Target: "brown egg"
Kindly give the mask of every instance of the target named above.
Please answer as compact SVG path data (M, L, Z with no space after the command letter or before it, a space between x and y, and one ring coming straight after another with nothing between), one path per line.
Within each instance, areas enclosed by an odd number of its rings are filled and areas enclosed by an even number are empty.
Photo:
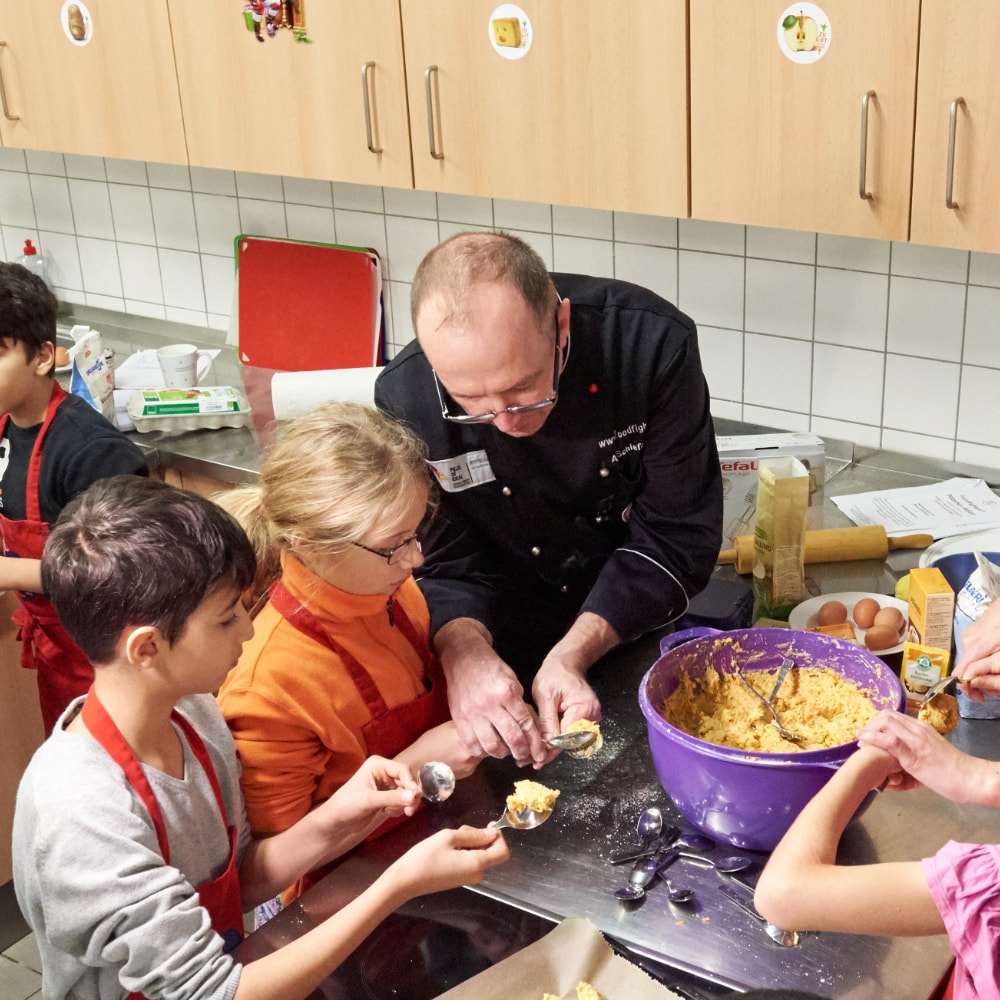
M871 627L874 622L875 615L877 614L881 607L878 601L872 598L863 598L854 605L853 614L854 622L859 626L866 629Z
M865 634L865 644L869 650L875 651L887 649L898 644L899 634L897 630L888 626L881 625L868 628Z
M874 617L873 622L873 627L885 627L892 628L898 637L904 626L905 620L903 615L896 607L886 607L878 611Z
M66 348L60 346L55 348L54 357L55 355L55 363L57 367L64 367L69 363L70 359L69 353Z
M816 615L816 619L817 625L822 626L836 625L846 622L848 613L846 605L839 601L829 601L820 606Z

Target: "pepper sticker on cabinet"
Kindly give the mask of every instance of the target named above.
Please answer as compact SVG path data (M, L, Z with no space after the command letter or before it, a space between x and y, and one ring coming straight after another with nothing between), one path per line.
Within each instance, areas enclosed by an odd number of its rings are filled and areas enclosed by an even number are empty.
M531 23L526 13L515 4L505 3L497 7L490 16L489 25L489 39L494 50L502 57L509 60L519 59L526 55L531 46L532 38Z
M83 3L70 1L63 4L61 11L60 18L63 29L67 37L74 45L81 46L88 44L93 34L93 23L90 12Z
M305 21L305 0L246 0L243 4L243 18L247 30L252 32L258 42L265 42L265 36L273 39L281 28L290 29L296 42L310 43Z
M824 11L813 3L798 3L790 6L780 15L777 28L777 39L779 48L792 61L799 64L811 64L823 57L829 48L831 37L830 23Z

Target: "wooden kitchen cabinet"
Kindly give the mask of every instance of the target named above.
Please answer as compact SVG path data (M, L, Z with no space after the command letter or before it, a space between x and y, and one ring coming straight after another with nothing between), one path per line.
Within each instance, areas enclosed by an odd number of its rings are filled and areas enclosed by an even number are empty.
M512 28L522 40L530 32L530 44L519 58L504 58L490 41L495 0L401 0L415 186L426 190L674 216L687 216L686 7L684 0L632 0L627 5L609 0L551 0L526 8L531 22Z
M0 137L4 145L18 148L173 163L187 162L166 0L132 0L127 5L114 0L86 0L89 21L72 20L62 0L35 0L32 4L0 0L0 66L5 104L0 122ZM71 29L82 35L81 44L72 37Z
M271 35L263 18L259 39L241 5L193 0L169 0L179 87L191 165L377 185L413 187L398 0L313 0L279 5L288 27L277 27Z
M910 240L918 243L1000 253L1000 200L997 189L997 166L1000 159L1000 80L987 39L995 38L1000 25L1000 9L994 0L965 0L959 5L942 0L923 0L914 151L913 185ZM949 156L953 104L955 121L953 156Z
M920 5L919 0L820 0L828 19L829 45L821 58L808 64L795 63L781 49L777 35L784 7L769 0L701 0L692 6L690 29L691 89L691 213L694 218L897 240L907 239ZM866 173L862 191L863 97L868 94Z

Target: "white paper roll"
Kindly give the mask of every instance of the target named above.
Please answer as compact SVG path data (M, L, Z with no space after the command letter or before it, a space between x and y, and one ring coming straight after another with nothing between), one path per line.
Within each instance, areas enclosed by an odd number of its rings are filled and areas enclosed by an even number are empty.
M371 367L295 372L277 372L272 376L271 388L273 411L276 420L289 420L304 414L324 402L333 400L355 402L374 407L374 382L382 367Z

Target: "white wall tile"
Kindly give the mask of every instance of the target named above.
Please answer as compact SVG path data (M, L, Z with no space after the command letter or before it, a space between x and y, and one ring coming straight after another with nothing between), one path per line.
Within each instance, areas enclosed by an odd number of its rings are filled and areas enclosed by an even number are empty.
M334 209L294 204L286 204L285 209L288 238L313 242L336 243Z
M844 421L878 426L881 422L884 362L884 355L877 352L817 343L813 357L812 384L812 412L817 415Z
M677 292L677 251L672 249L617 242L614 245L614 277L646 287L671 302L676 302Z
M28 169L24 150L13 148L0 146L0 170L25 172ZM2 183L2 178L0 178L0 183Z
M130 185L110 183L108 189L114 226L115 238L120 242L144 244L153 247L157 244L149 187Z
M720 419L743 420L743 408L742 404L734 401L713 399L711 401L711 410L713 418L717 420Z
M203 193L194 193L192 198L198 246L202 253L221 255L234 253L234 241L237 236L242 235L238 200L233 197Z
M240 198L268 201L282 202L285 198L281 176L237 171L235 175L237 194Z
M75 223L67 178L48 175L30 174L29 178L32 198L35 207L36 223L39 229L70 234L76 232Z
M438 224L439 241L444 241L457 234L468 232L493 232L492 226L479 226L466 222L447 221L441 220Z
M116 159L108 159L104 160L108 183L128 184L148 186L148 178L145 162L139 161Z
M616 242L629 242L653 246L677 248L677 218L654 216L623 212L614 212L614 235Z
M746 300L745 327L749 331L812 340L813 326L815 267L779 261L748 258L746 262Z
M207 311L211 313L228 315L232 308L235 289L235 264L233 256L222 257L200 254Z
M991 482L995 482L1000 469L1000 447L993 448L959 440L956 444L955 453L955 461L981 467L982 476Z
M883 425L887 428L940 437L954 438L958 405L960 366L939 361L905 357L889 354L886 359L885 398Z
M393 262L389 259L386 229L386 217L380 214L335 209L334 215L335 219L336 239L337 244L372 248L379 254L383 280L393 278Z
M747 333L744 342L744 399L747 404L778 410L787 410L805 414L809 414L811 390L809 373L812 367L812 344L785 338Z
M748 226L746 232L746 256L797 263L814 264L816 259L816 234L811 233L752 226Z
M741 401L743 397L743 332L708 326L698 326L698 339L703 371L713 400ZM717 407L713 401L713 413Z
M64 154L62 158L64 162L66 175L73 178L103 181L107 179L105 164L103 158L70 154ZM54 167L58 161L52 160ZM52 154L56 157L60 154Z
M891 451L948 461L952 461L954 456L955 443L952 439L937 437L927 434L917 434L888 428L883 431L882 447Z
M393 281L389 283L389 296L392 319L391 342L393 349L387 348L387 355L391 358L415 337L410 317L410 296L411 284Z
M331 182L314 179L308 179L285 177L281 180L283 184L283 199L286 204L307 205L333 209L333 191Z
M587 238L598 240L611 240L614 234L613 219L613 212L594 209L560 206L552 206L552 228L554 234Z
M392 262L390 278L394 281L411 282L417 267L425 254L439 242L437 221L386 215L385 226L388 255ZM342 232L338 222L338 233Z
M970 285L968 291L965 321L965 333L962 360L967 364L996 368L1000 368L1000 289Z
M240 197L238 203L240 221L239 232L244 234L283 238L287 237L287 224L283 202Z
M199 311L204 314L206 308L200 254L163 248L159 249L160 271L162 277L164 302L169 311L170 307Z
M819 234L817 245L817 263L821 266L869 271L888 274L891 244L887 241L830 234Z
M147 163L147 172L150 186L155 187L187 191L192 189L190 169L184 165Z
M494 199L494 224L496 228L508 231L521 230L551 233L553 225L552 218L552 205L501 199Z
M87 292L84 296L84 304L91 308L102 309L118 312L124 311L125 307L125 300L121 297Z
M129 314L137 316L162 320L166 320L166 308L162 304L147 302L140 300L132 300L125 298L125 308Z
M879 274L819 267L817 271L815 320L814 336L816 341L866 349L881 350L885 344L888 301L888 276Z
M977 252L972 252L970 256L969 283L976 285L986 285L994 287L1000 287L1000 254L993 254Z
M161 248L193 251L198 249L198 236L195 218L193 196L189 191L181 191L162 188L151 188L150 192L157 244Z
M493 228L493 209L492 200L487 198L440 193L437 197L438 218L443 221L462 223L477 227Z
M44 253L47 258L50 278L57 290L58 297L66 301L76 301L78 297L71 293L83 293L83 283L78 242L76 235L49 233L41 233L39 237L40 245L44 247Z
M24 227L34 230L36 225L35 212L31 192L29 175L10 172L5 172L0 178L0 221L5 226L15 226Z
M385 187L383 191L384 203L384 210L387 215L406 216L428 220L437 220L437 198L434 192Z
M33 173L51 174L61 176L67 176L66 162L62 153L55 152L27 150L24 154L27 170Z
M743 419L748 422L767 427L794 432L809 432L809 418L806 414L747 404L743 408Z
M118 242L118 254L121 270L122 288L124 296L129 299L145 301L159 304L163 304L163 291L160 277L158 252L155 246L141 245Z
M813 414L810 424L810 430L822 438L849 441L859 445L876 448L880 445L881 431L880 427L820 416Z
M887 349L893 352L948 361L957 361L961 359L966 289L965 285L893 276L890 281Z
M382 213L384 209L383 189L379 186L352 184L340 182L333 182L334 204L338 210L363 211Z
M966 365L962 368L961 390L957 432L957 439L972 444L994 448L1000 447L1000 423L997 419L997 401L1000 397L1000 371Z
M965 282L967 277L969 261L968 251L906 243L894 242L892 246L891 265L891 274L946 281Z
M609 277L614 275L614 244L610 241L559 235L553 235L554 269L559 272L585 274L597 277Z
M82 236L113 239L115 235L107 184L102 181L94 181L71 178L68 182L70 196L77 235Z
M742 257L686 251L679 252L679 269L677 305L698 323L733 329L742 329L744 312L744 261Z
M235 196L237 193L235 171L196 167L190 167L191 186L193 191L207 194L226 195Z
M169 322L195 326L204 326L206 321L206 317L203 311L167 306L165 310L165 319Z
M123 296L120 267L116 245L114 241L86 237L81 235L77 239L79 250L84 292L88 295Z
M678 219L678 245L680 249L742 255L745 251L745 227L741 225L692 219Z

